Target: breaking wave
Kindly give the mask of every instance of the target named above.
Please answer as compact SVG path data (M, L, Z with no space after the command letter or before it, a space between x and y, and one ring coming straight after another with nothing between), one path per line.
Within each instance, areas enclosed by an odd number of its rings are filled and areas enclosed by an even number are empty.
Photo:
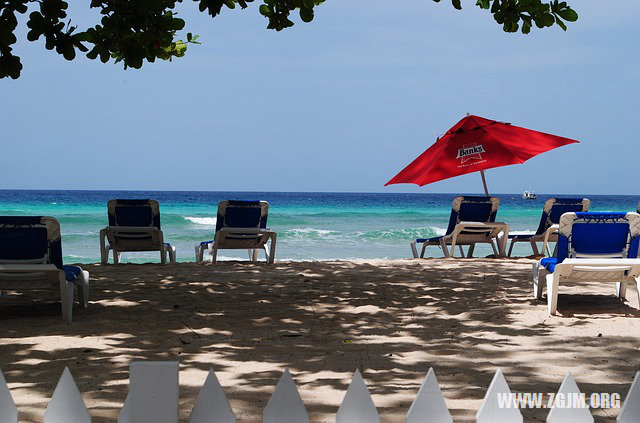
M184 219L191 222L199 225L214 226L216 225L217 219L216 217L201 217L186 216Z
M358 238L369 239L399 240L402 239L427 238L431 237L444 235L446 231L445 229L433 226L427 226L429 227L416 228L384 229L358 233Z
M309 239L320 239L330 237L334 237L341 234L340 232L331 230L324 229L308 228L295 228L287 230L281 232L282 236L286 238Z

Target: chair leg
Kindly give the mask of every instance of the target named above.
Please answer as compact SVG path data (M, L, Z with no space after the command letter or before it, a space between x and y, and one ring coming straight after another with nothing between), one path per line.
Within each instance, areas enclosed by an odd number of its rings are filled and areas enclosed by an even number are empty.
M414 241L410 243L410 247L412 252L413 258L418 258L417 247L417 243Z
M493 240L491 240L490 243L494 253L495 257L500 257L500 255L497 249Z
M199 255L200 246L198 245L199 246L195 246L195 261L200 263L201 259Z
M544 277L544 273L541 270L539 262L533 262L533 297L539 300L542 299L543 289L544 284L540 282L540 277Z
M507 255L507 257L511 257L513 248L516 241L516 239L515 238L511 240Z
M121 253L114 250L112 250L112 252L114 264L119 264L121 256L120 255Z
M211 263L216 263L217 259L217 250L218 250L217 246L214 245L212 248L211 255Z
M424 257L426 250L427 244L425 243L424 242L421 250L420 258L424 258Z
M440 241L440 244L445 258L449 258L450 256L447 245L446 244L442 238ZM423 252L426 247L426 244L423 248Z
M546 275L547 289L547 293L548 311L549 315L555 315L557 310L558 293L559 281L559 275L556 271L554 273Z
M531 243L532 250L534 255L536 256L540 254L538 248L537 243L534 241L529 242Z
M626 299L627 283L628 282L617 282L616 285L616 295L623 300Z
M167 252L166 247L163 247L160 251L160 256L161 264L166 264L167 254Z
M89 290L89 272L83 270L81 274L78 276L80 279L78 286L79 294L79 302L83 308L88 308Z
M636 291L638 298L638 305L640 309L640 278L635 278L636 284Z
M61 300L62 316L65 321L71 322L72 320L73 303L74 297L75 284L67 282L64 271L60 271L59 279Z
M251 251L251 261L253 262L257 262L258 256L258 249L255 248L249 251Z
M467 258L472 258L475 250L475 243L474 243L469 246L469 247L467 255Z
M459 250L462 258L466 257L465 256L462 246L463 245L458 245Z
M274 234L271 239L270 246L270 253L269 253L267 262L270 264L273 264L275 260L276 244L277 238L278 237Z

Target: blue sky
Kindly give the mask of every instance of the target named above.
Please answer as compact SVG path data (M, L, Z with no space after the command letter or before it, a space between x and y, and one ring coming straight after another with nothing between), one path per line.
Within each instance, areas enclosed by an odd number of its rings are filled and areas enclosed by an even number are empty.
M406 0L391 8L387 2L329 0L316 9L316 20L279 33L266 29L266 22L257 12L258 2L246 10L226 11L215 20L197 11L196 4L186 0L180 9L189 31L199 34L202 45L190 47L187 56L170 63L146 64L142 70L123 70L121 66L82 59L69 63L37 42L20 41L16 47L25 67L20 80L0 80L0 122L3 151L0 161L0 188L303 191L481 192L479 175L467 175L419 188L411 185L383 186L386 182L468 112L580 140L581 144L566 146L519 165L487 171L490 192L520 192L528 188L546 193L639 194L638 153L640 62L636 40L640 39L640 2L633 0L606 2L570 1L581 17L566 33L557 28L535 31L528 35L504 33L488 14L465 1L461 13L452 9L449 2L435 3L430 0ZM81 25L91 23L90 14L81 8L72 11L72 19Z

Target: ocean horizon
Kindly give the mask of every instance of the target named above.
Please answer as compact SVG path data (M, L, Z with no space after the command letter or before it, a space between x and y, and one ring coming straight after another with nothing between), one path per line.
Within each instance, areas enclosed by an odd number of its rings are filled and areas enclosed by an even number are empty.
M194 261L194 245L202 241L212 239L215 231L217 203L224 199L269 201L268 227L278 233L276 260L331 260L394 259L411 257L409 242L417 237L430 237L445 234L453 198L458 194L406 193L304 192L166 191L0 190L0 215L46 215L56 217L61 223L64 259L66 263L91 263L99 261L99 231L107 225L107 200L114 198L151 198L159 201L162 227L166 241L177 247L177 261ZM568 195L538 194L538 200L525 200L520 193L515 194L495 194L501 201L496 220L510 224L511 232L532 233L537 227L544 202L551 197L588 197L591 201L591 211L636 211L640 196L624 195ZM123 253L123 261L137 263L158 261L158 253ZM218 257L222 260L247 260L243 250L223 250ZM532 254L530 248L523 244L517 244L513 255L519 256ZM476 256L485 256L491 253L490 246L478 246ZM442 256L438 247L429 247L426 256Z

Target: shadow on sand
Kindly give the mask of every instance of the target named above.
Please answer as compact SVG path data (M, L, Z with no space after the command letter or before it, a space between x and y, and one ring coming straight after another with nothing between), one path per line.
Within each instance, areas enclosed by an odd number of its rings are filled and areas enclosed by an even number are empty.
M529 260L444 260L438 259L383 262L322 262L278 263L273 266L243 263L155 265L85 265L91 274L91 302L88 309L75 309L74 322L67 324L61 320L59 304L42 302L51 292L3 293L0 309L0 364L25 421L41 421L45 406L65 365L70 368L95 421L113 421L126 396L129 362L134 359L177 360L181 362L181 420L186 421L207 371L214 367L240 422L260 421L261 413L285 365L290 368L313 421L332 421L355 369L360 367L384 422L402 421L429 367L434 367L455 421L472 421L496 368L502 368L513 392L556 392L566 370L571 370L583 392L619 392L624 399L635 372L640 369L640 316L634 287L629 288L627 303L613 296L613 286L561 287L557 317L547 317L546 303L532 299ZM548 410L524 409L525 421L544 421ZM596 421L613 421L619 410L596 410Z

